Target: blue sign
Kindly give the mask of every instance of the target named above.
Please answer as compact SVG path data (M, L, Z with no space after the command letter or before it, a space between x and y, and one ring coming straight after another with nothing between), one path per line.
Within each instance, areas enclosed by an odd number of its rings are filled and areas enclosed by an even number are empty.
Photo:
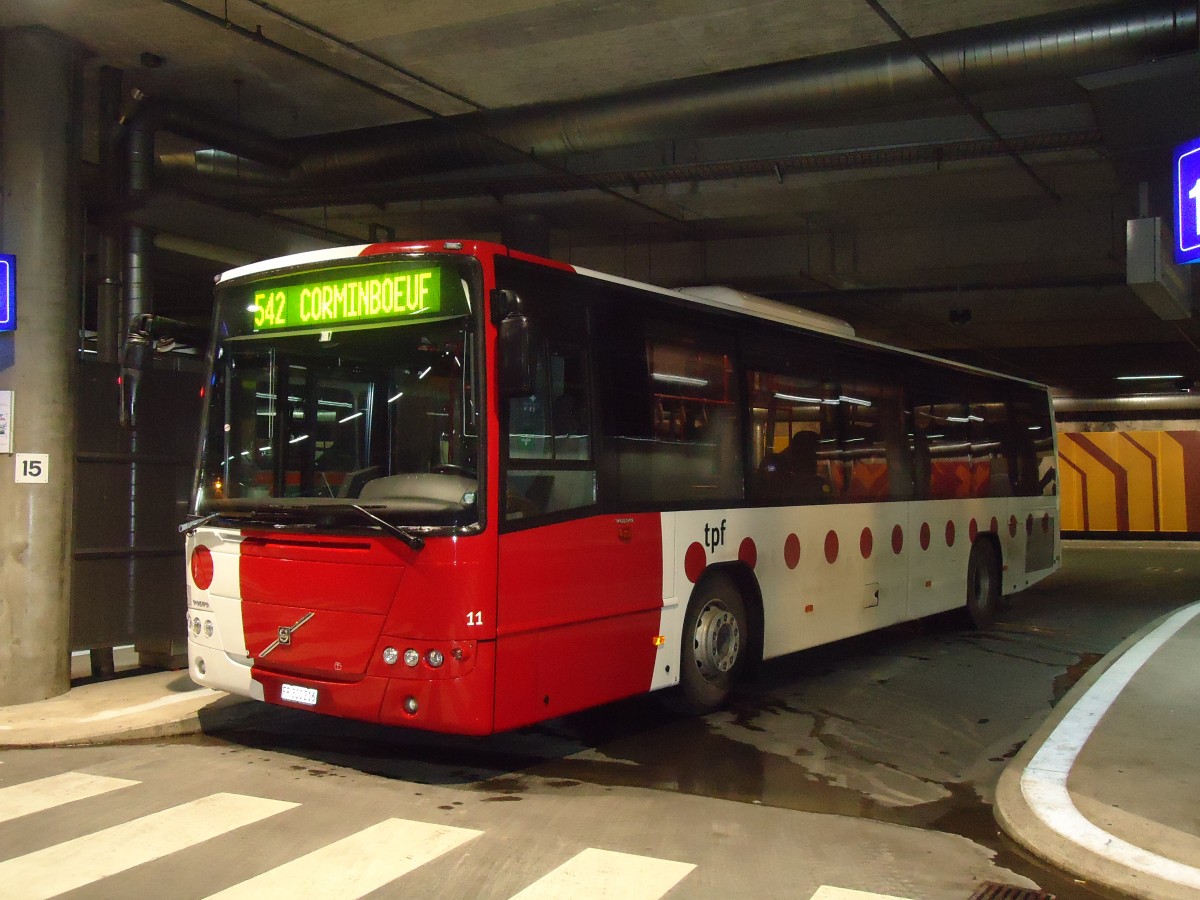
M16 330L16 259L14 255L0 254L0 332Z
M1175 260L1177 264L1200 263L1200 138L1176 148L1174 155L1175 239Z

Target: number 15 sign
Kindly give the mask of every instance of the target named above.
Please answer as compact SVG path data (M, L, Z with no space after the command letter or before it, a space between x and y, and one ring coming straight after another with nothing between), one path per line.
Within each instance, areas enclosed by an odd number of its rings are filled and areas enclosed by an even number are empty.
M1175 260L1177 264L1200 263L1200 138L1176 148L1174 155L1174 192L1176 237L1175 248Z

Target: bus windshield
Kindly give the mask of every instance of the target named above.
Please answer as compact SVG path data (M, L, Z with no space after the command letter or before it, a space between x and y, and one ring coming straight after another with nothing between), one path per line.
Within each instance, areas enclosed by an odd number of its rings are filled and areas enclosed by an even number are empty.
M232 285L218 290L216 335L194 512L293 523L369 525L362 512L397 526L450 526L476 523L481 502L477 477L479 408L473 288L469 261L424 258L385 261L296 273Z

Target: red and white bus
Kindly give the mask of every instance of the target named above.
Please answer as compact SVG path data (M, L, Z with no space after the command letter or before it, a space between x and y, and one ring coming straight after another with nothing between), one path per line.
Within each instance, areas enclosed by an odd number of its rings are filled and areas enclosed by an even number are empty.
M639 693L668 688L680 708L699 712L721 706L740 673L755 662L957 607L986 626L1000 598L1054 572L1060 561L1054 429L1045 387L856 339L846 324L726 289L667 290L520 253L489 242L380 243L300 254L236 269L219 278L203 434L188 537L190 673L202 685L278 704L374 722L473 735L505 730Z

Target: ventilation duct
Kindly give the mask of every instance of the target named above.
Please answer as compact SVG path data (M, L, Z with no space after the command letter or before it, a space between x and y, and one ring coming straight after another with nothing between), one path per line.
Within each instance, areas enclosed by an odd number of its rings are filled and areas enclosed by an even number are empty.
M298 159L278 184L299 186L402 177L510 162L523 156L550 157L653 141L793 128L847 113L946 98L946 89L901 42L757 68L692 77L598 98L404 123L287 142L249 141L243 132L211 136L213 146L278 168ZM1198 49L1196 3L1159 0L1152 3L1047 19L1026 20L922 39L922 48L947 77L966 94L1061 80ZM175 156L166 161L168 169L228 178L237 175L237 168L209 153L188 159ZM160 119L158 126L200 137L203 123ZM260 166L251 171L250 183L270 181L270 171ZM230 131L230 125L213 125L210 131Z

